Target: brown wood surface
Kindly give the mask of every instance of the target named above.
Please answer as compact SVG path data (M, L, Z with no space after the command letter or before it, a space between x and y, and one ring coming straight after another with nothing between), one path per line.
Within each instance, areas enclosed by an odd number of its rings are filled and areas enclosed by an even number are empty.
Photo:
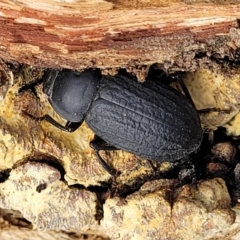
M179 1L149 1L129 1L128 5L123 1L105 1L101 0L69 1L40 0L36 2L31 0L21 0L17 1L1 0L0 5L0 56L6 61L15 61L41 67L62 67L74 69L82 69L90 67L98 67L102 69L123 67L128 68L139 66L143 68L157 62L166 68L171 68L174 64L181 68L182 64L186 67L197 54L204 53L208 55L215 53L222 57L226 55L230 56L229 51L235 56L240 44L238 32L238 19L240 19L240 4L228 4L222 5L206 4L188 5Z

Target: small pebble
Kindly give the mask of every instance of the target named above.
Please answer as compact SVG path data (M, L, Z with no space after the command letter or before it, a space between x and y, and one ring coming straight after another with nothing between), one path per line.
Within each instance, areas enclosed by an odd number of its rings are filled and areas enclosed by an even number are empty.
M219 160L230 163L233 161L237 151L235 147L229 142L224 142L222 143L218 143L213 146L211 150L211 154L212 153L214 157L219 158Z

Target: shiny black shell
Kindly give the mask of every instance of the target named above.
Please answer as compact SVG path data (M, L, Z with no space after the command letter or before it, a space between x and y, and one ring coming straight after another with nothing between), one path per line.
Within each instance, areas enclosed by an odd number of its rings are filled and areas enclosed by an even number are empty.
M202 140L203 133L197 111L187 98L182 94L169 86L149 81L142 84L135 81L124 76L116 75L118 76L103 76L100 82L99 88L85 119L90 128L100 137L111 145L137 155L151 160L162 161L167 160L172 161L180 159L198 148Z

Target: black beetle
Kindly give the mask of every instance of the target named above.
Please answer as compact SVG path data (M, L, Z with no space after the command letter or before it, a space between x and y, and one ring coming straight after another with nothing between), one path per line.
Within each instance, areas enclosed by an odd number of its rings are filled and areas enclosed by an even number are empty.
M178 160L191 153L198 148L202 140L203 133L200 122L198 113L193 104L186 96L171 87L167 85L148 80L144 83L140 83L124 75L108 76L101 76L99 71L95 70L87 70L81 73L68 70L58 71L53 71L49 70L45 75L43 79L43 90L48 96L49 101L56 112L67 121L65 126L61 125L48 115L38 118L32 116L27 113L26 114L31 117L38 120L46 120L55 126L65 131L72 132L76 130L84 120L99 138L95 138L91 143L91 147L93 147L99 160L103 166L110 174L114 175L117 172L106 164L99 154L99 150L112 150L121 149L150 160L161 161L167 160L172 161Z

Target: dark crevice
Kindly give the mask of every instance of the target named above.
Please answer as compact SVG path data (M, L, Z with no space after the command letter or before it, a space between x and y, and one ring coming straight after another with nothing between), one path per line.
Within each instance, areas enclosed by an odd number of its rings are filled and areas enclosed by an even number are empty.
M42 183L40 184L36 187L36 191L39 193L41 193L41 191L45 190L47 188L47 184L46 183Z
M207 53L205 52L197 52L195 55L195 59L201 59L207 57Z
M46 164L56 169L60 172L61 176L60 180L62 181L66 181L64 179L65 172L66 173L64 169L57 158L54 157L54 156L39 152L36 152L30 156L23 159L15 164L12 169L16 168L27 163L28 162L34 162L44 164Z
M32 229L33 227L32 223L30 222L22 216L21 212L20 212L16 210L0 209L0 217L1 217L10 224L14 225L20 228L25 228Z
M96 206L96 211L95 218L98 222L100 225L100 221L103 219L104 215L103 206L104 205L106 200L111 197L111 190L113 182L113 178L110 178L108 182L102 182L101 181L100 186L94 186L92 185L87 188L90 191L96 194L97 199Z
M80 184L77 183L77 184L68 185L69 188L71 189L75 189L82 190L87 188L83 185L81 184Z
M7 169L0 171L0 183L2 183L6 181L9 177L10 175L11 169Z
M239 49L235 49L233 55L235 56L234 59L230 58L229 56L225 56L223 57L219 54L217 53L213 54L208 58L212 61L210 62L215 62L217 64L221 66L227 65L228 66L238 67L240 64L240 51Z
M240 28L240 19L238 19L236 20L238 28Z

